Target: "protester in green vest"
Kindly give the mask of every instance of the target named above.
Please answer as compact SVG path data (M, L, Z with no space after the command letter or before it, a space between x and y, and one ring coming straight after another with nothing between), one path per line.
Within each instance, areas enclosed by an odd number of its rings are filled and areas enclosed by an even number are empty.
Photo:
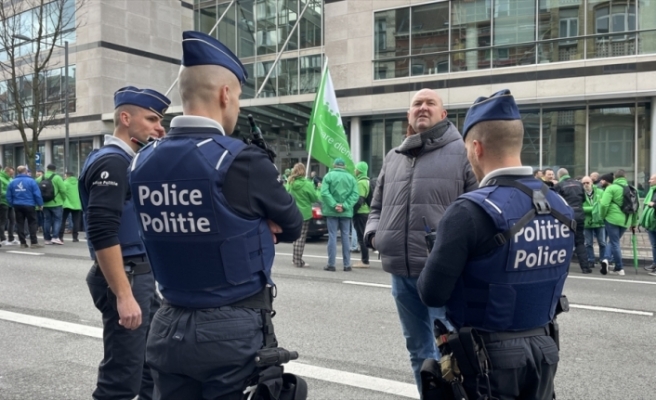
M637 214L626 215L622 212L621 207L623 200L623 193L624 187L628 185L625 171L620 168L615 174L606 188L600 202L600 215L605 221L605 226L608 237L608 245L606 250L605 259L601 261L601 274L608 272L615 275L625 276L625 272L623 268L620 241L627 228L631 227L633 231L637 225ZM615 263L615 267L613 271L608 271L609 260L612 256ZM608 179L601 178L608 184Z
M644 268L649 272L649 275L656 276L656 214L654 208L656 205L656 199L653 194L656 190L656 173L650 177L649 182L650 187L644 199L644 208L638 225L644 227L647 231L652 249L652 264Z
M307 237L309 225L312 218L312 204L319 201L319 196L312 181L305 178L306 172L305 166L301 163L296 163L290 173L288 180L287 189L294 199L298 208L302 215L304 222L302 228L301 235L297 240L293 242L293 257L292 261L295 266L300 268L310 266L302 258Z
M596 238L599 248L599 261L604 259L606 247L605 227L604 220L601 218L599 210L601 197L603 196L603 190L594 185L594 182L590 176L586 176L581 179L586 196L582 207L585 214L584 229L585 243L588 259L588 264L590 268L594 268L595 263L594 248L594 239Z
M72 225L71 227L73 242L79 242L78 235L82 213L81 201L79 196L78 187L78 180L75 175L75 174L69 171L65 175L64 185L66 196L63 205L63 214L62 223L59 232L59 238L63 243L63 238L65 231L65 227L68 216L72 215Z
M13 177L14 173L14 168L8 166L3 169L0 165L0 240L1 244L6 246L19 245L20 243L14 236L15 215L7 200L6 194L7 188ZM8 222L7 236L5 236L5 226Z
M58 237L62 222L63 210L63 205L66 198L66 192L63 179L55 173L57 167L53 164L48 164L47 170L43 176L37 179L37 182L40 186L44 200L43 213L44 211L44 240L46 245L54 244L61 245L65 244ZM54 198L47 202L44 193L44 189L40 183L45 180L51 180L54 193Z

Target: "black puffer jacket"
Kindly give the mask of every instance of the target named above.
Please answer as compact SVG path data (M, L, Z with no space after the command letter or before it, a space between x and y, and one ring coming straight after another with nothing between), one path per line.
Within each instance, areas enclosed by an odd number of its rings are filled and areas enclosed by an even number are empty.
M585 201L586 197L584 189L580 182L568 176L564 176L562 180L558 184L554 186L554 190L565 199L568 204L574 211L576 222L582 224L585 219L585 214L582 206Z

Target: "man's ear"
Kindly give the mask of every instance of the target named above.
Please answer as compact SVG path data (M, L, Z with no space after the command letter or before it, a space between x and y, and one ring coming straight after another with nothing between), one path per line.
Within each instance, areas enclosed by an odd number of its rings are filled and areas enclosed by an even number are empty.
M222 108L226 108L230 101L229 92L229 86L227 85L223 85L219 90L219 103L221 107Z
M482 144L480 141L474 139L472 142L473 148L474 148L474 152L479 159L482 155L483 155L484 151Z
M119 117L120 122L124 125L127 126L129 126L131 118L131 116L129 112L125 111L121 111Z

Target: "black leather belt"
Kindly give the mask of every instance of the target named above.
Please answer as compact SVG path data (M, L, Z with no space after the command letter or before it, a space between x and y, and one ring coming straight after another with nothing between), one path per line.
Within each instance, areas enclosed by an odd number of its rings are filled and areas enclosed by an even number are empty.
M222 306L249 308L271 311L273 298L275 295L272 288L267 286L259 292L247 298L231 304L218 305L214 307L204 307L201 309L214 308L218 308ZM180 308L188 308L190 307L185 307L174 304L165 299L162 299L162 304Z
M533 337L540 336L550 336L550 331L548 325L542 327L524 331L512 332L478 332L479 335L485 343L499 342L500 341L513 339Z

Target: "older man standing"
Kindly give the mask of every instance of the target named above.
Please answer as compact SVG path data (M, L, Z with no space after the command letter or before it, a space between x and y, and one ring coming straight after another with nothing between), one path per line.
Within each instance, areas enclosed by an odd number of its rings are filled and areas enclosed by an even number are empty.
M463 140L456 127L449 121L440 96L434 90L422 89L413 98L407 114L409 125L404 142L386 155L377 183L365 232L365 243L379 251L384 270L392 275L392 289L417 385L421 391L420 368L425 358L439 358L433 334L433 321L438 318L450 326L445 316L445 309L426 307L419 297L416 284L428 256L425 241L424 217L431 228L435 228L441 219L447 207L463 193L477 189L478 185L467 158Z

